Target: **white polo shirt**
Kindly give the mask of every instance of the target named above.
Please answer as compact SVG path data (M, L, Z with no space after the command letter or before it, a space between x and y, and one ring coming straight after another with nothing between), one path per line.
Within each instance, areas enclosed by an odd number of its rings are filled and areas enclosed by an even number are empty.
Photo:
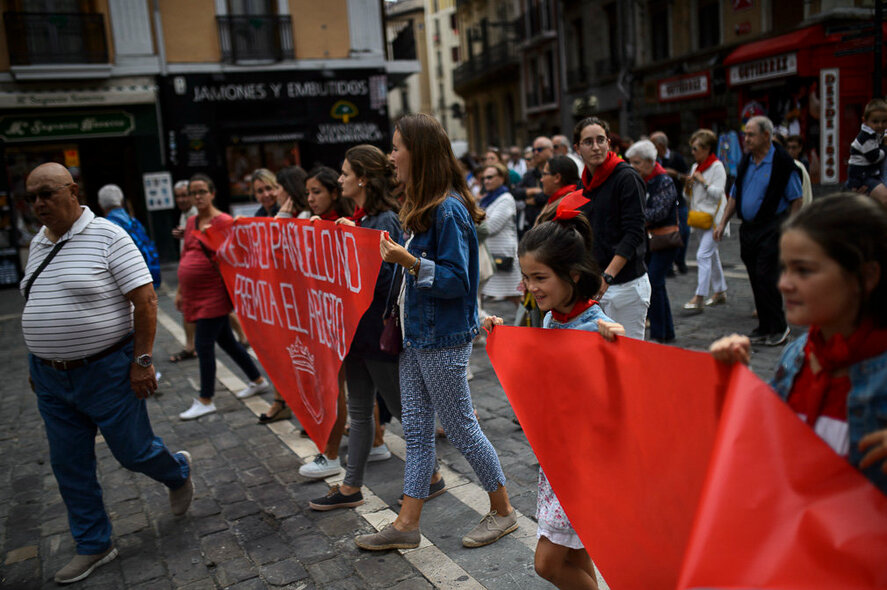
M121 340L133 329L132 305L124 294L153 281L143 257L128 234L121 228L103 218L96 218L89 208L83 207L82 215L60 239L67 242L35 280L22 315L22 326L27 348L36 356L51 360L76 360L96 354ZM24 277L20 285L22 294L29 279L55 245L45 236L45 227L31 240L29 257Z

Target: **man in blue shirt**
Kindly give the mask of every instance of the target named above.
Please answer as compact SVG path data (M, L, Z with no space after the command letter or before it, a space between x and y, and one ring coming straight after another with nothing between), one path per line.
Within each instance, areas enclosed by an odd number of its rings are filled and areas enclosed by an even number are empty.
M136 219L130 216L123 207L124 195L122 190L118 185L110 184L102 187L98 193L98 201L107 219L125 230L130 236L144 258L152 277L155 289L159 287L161 282L159 256L155 244L149 237L143 225Z
M790 332L783 309L782 298L777 286L779 278L779 240L781 224L790 214L799 209L802 203L802 185L800 175L792 157L780 146L772 142L773 124L767 117L753 117L745 124L745 154L740 164L723 219L714 232L714 239L719 241L730 218L736 212L743 222L740 228L740 250L741 258L746 267L753 292L759 323L758 327L749 334L753 344L777 346L785 343Z

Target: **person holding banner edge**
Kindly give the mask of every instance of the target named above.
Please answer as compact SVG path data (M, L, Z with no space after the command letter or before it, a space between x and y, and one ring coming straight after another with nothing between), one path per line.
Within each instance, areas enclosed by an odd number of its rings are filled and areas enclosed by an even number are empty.
M836 452L857 468L883 493L887 494L887 431L883 420L887 407L887 311L883 304L887 296L887 246L884 241L887 230L887 211L866 195L840 194L816 200L793 215L784 223L779 243L781 271L778 287L785 301L787 320L792 324L809 326L809 332L787 345L771 385L777 394ZM711 354L723 362L749 362L752 341L747 337L734 334L712 343Z
M404 350L399 357L403 426L407 450L402 508L396 520L377 533L358 536L354 542L366 551L418 547L421 536L419 528L424 499L428 496L435 463L435 414L440 418L448 438L470 463L490 499L490 512L462 540L464 547L486 546L519 527L505 487L505 477L495 450L482 431L474 414L466 373L473 339L478 334L477 295L479 272L475 223L484 218L468 188L441 123L426 114L410 114L400 119L395 128L391 158L398 179L405 183L405 201L400 213L401 224L411 235L404 247L383 234L379 242L382 261L395 262L406 269L401 309Z
M188 219L184 236L184 248L178 271L179 286L175 298L176 308L182 312L186 321L196 322L195 344L200 370L200 395L193 402L191 407L178 415L181 420L193 420L217 410L213 400L216 368L215 355L215 343L219 345L245 373L250 381L247 387L235 395L241 399L270 390L270 384L263 377L243 346L234 336L228 316L233 307L217 265L212 258L213 254L193 233L231 221L231 217L214 207L215 189L213 181L205 174L195 174L189 181L189 192L194 200L198 214Z
M341 485L333 485L326 496L309 501L311 509L322 511L354 507L363 504L361 489L366 464L375 450L381 448L391 457L386 447L372 447L374 440L374 405L377 391L394 417L401 419L401 400L397 357L382 351L379 344L383 329L383 317L391 297L396 297L402 278L402 271L395 270L396 264L383 263L380 269L372 302L361 318L344 363L348 393L347 405L350 422L345 478ZM343 197L353 199L357 208L353 216L339 218L335 223L386 232L396 240L401 240L403 234L397 213L401 207L391 193L395 183L393 170L385 154L374 145L358 145L347 150L339 181ZM436 472L437 481L431 484L437 494L443 493L445 485L441 476Z

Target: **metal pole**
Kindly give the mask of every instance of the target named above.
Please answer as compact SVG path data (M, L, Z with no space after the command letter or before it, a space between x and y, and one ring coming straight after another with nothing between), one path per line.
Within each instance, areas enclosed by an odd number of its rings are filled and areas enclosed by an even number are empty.
M883 39L883 17L882 0L875 0L875 24L874 57L873 90L873 96L878 97L882 97L882 84L883 66L882 61Z

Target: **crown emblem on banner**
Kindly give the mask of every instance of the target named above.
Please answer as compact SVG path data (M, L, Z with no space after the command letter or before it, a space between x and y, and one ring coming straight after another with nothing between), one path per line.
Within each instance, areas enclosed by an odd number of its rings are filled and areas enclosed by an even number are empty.
M303 371L311 374L315 374L315 357L310 351L308 347L303 344L299 338L292 344L287 346L287 350L291 360L294 370L299 371Z

